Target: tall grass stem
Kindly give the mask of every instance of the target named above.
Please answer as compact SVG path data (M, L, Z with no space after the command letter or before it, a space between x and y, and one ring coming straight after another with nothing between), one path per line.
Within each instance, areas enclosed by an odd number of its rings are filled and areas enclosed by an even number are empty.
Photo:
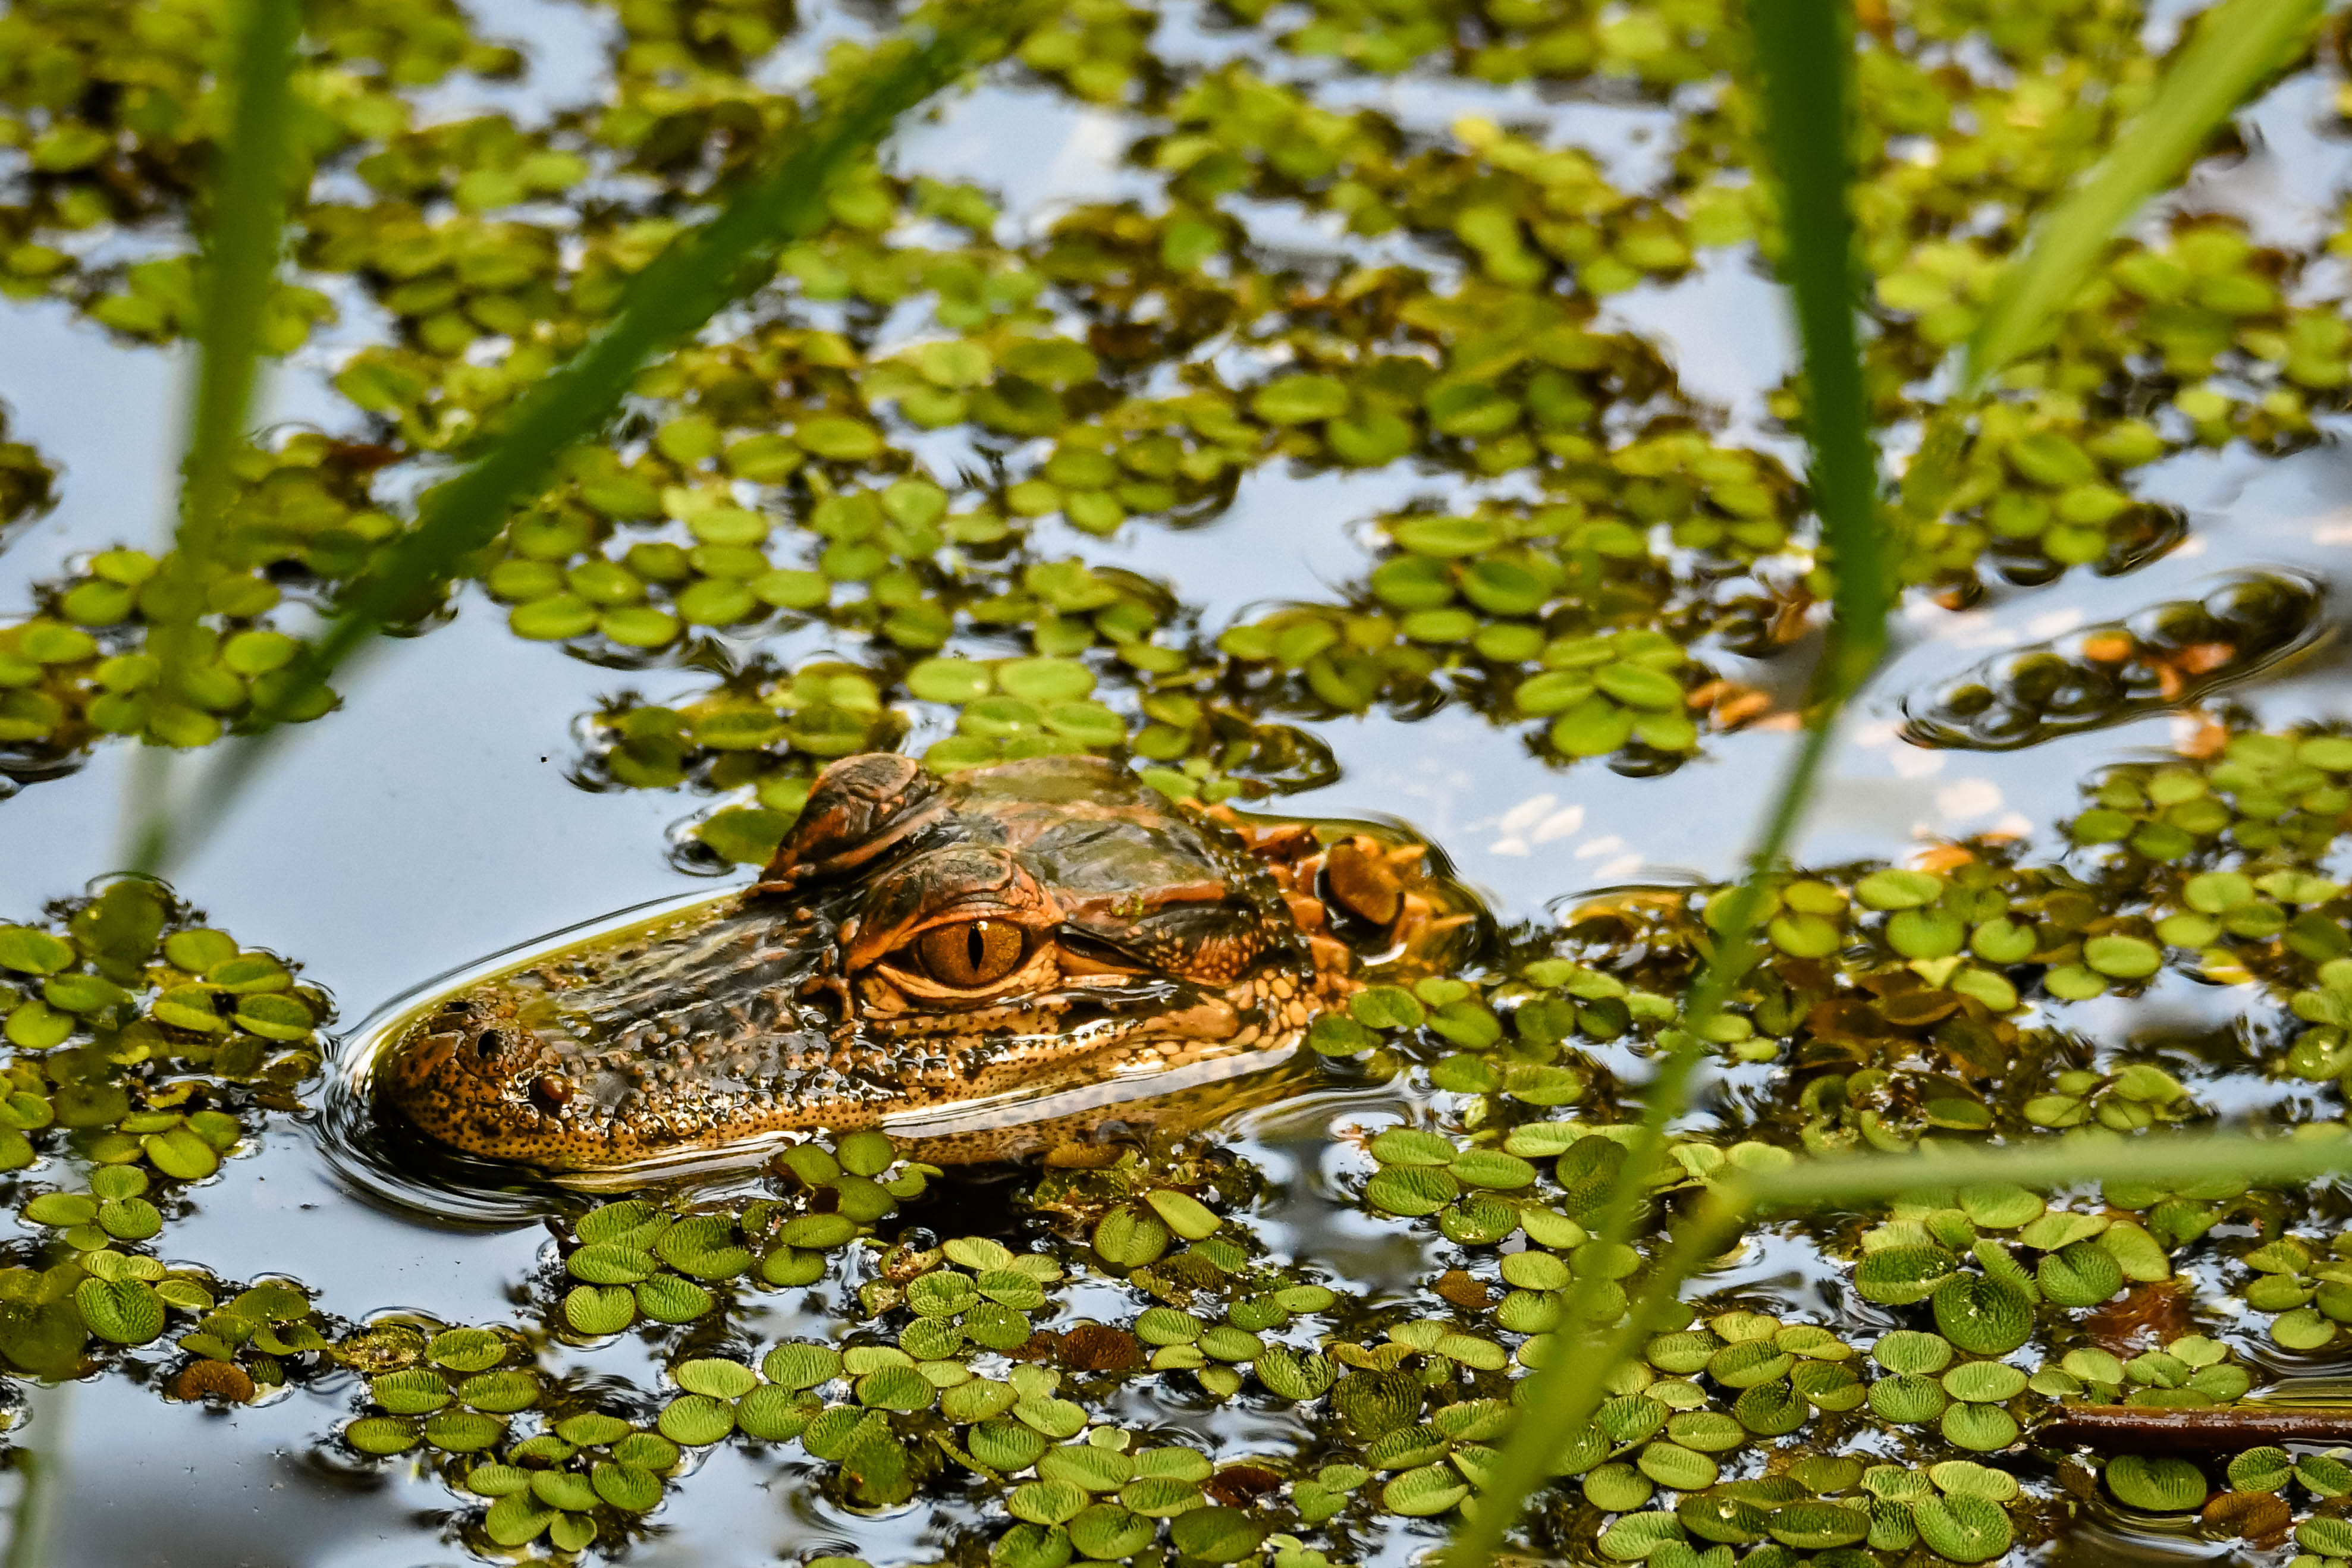
M280 258L292 172L291 79L300 24L297 0L247 0L238 15L235 48L223 85L229 100L229 125L212 170L208 234L198 282L196 340L182 484L172 546L149 592L153 620L150 646L160 665L151 701L163 709L201 707L191 689L191 674L204 660L202 619L217 563L234 462L247 429L267 312ZM134 823L152 821L164 806L173 754L167 747L150 741L133 764L127 788L126 814Z
M1755 961L1767 887L1790 849L1833 746L1843 707L1883 657L1894 579L1877 518L1877 460L1869 428L1854 314L1857 276L1853 224L1847 198L1851 42L1845 16L1831 0L1753 0L1749 13L1765 103L1766 148L1780 207L1784 245L1782 269L1798 320L1809 413L1811 489L1822 543L1837 571L1831 626L1811 681L1804 737L1780 779L1738 885L1728 893L1720 917L1709 911L1715 940L1644 1097L1643 1116L1595 1229L1603 1245L1626 1241L1639 1219L1669 1125L1685 1106L1710 1024ZM1580 1279L1542 1361L1517 1396L1526 1416L1496 1460L1448 1554L1449 1568L1481 1568L1494 1561L1533 1490L1545 1480L1564 1439L1591 1416L1609 1377L1643 1324L1641 1312L1594 1344L1575 1343L1598 1315L1602 1282L1597 1273Z

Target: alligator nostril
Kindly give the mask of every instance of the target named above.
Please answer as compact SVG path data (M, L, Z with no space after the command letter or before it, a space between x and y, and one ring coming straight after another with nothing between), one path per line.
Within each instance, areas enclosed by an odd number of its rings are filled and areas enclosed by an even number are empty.
M489 1030L482 1032L474 1042L478 1058L487 1061L497 1055L503 1049L504 1038L500 1030Z

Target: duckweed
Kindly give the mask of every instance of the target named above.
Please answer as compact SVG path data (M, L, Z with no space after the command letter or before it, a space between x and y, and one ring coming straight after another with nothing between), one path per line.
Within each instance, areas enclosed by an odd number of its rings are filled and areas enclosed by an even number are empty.
M1336 110L1250 62L1160 59L1142 12L1043 25L1017 52L1024 68L1084 104L1118 106L1136 172L1161 193L1139 208L1084 204L1006 242L985 191L866 165L782 259L774 297L814 313L906 308L924 329L910 338L759 312L649 369L632 424L588 448L464 570L506 610L515 633L610 662L736 661L733 644L816 621L891 666L883 696L955 704L972 723L934 747L950 768L1052 744L1137 749L1210 794L1237 762L1203 690L1325 713L1463 699L1538 737L1549 755L1655 772L1770 703L1709 667L1710 641L1755 655L1786 645L1835 571L1808 542L1801 486L1771 452L1720 438L1652 343L1594 325L1600 302L1779 242L1744 158L1745 89L1681 108L1680 149L1656 191L1622 191L1598 159L1473 114L1432 135L1372 108ZM711 21L688 90L666 80L685 45L623 29L606 105L528 126L501 112L420 126L403 94L467 71L511 75L521 57L430 6L315 44L297 72L323 110L310 152L341 177L298 205L294 237L306 275L354 289L392 325L336 374L367 439L292 434L242 454L228 548L204 584L209 649L184 689L165 694L142 642L160 564L134 550L102 550L0 635L0 741L18 779L57 771L109 734L200 747L267 710L315 718L332 705L273 617L288 591L331 591L398 533L409 479L483 426L598 327L624 279L675 230L659 198L614 187L611 172L676 178L654 133L776 96L728 75L781 36L782 17ZM1958 437L1948 472L1917 486L1906 580L1962 595L1979 572L2038 580L2074 564L2125 567L2178 541L2179 522L2133 493L2133 474L2174 452L2242 438L2274 451L2311 441L2348 380L2324 242L2297 252L2255 242L2234 218L2195 214L2114 250L2054 341L2021 363ZM2154 65L2136 27L2103 12L1954 52L1979 19L1926 4L1863 47L1861 199L1881 419L1934 423L1927 370L1973 322L1995 262L2144 92ZM5 99L43 181L8 202L0 287L67 299L119 335L165 343L189 329L194 262L173 249L124 266L84 262L70 235L111 222L183 223L210 130L184 107L202 74L204 26L162 36L46 17L26 33L61 79L138 81L137 104L57 106L26 77ZM1213 517L1257 474L1281 464L1349 471L1413 465L1476 485L1513 477L1532 499L1391 517L1380 557L1344 596L1195 634L1156 584L1037 549L1043 518L1092 535ZM1444 7L1377 24L1337 13L1281 34L1282 46L1385 74L1433 55L1478 81L1628 79L1658 95L1717 73L1738 52L1717 10L1594 22L1487 6L1469 26ZM1357 236L1411 239L1407 261L1323 275L1233 212L1228 196ZM1008 637L1046 660L1091 653L1133 705L984 690L962 666L1002 661ZM328 293L289 283L270 306L268 345L289 352L335 313ZM38 456L1 443L0 518L39 507L50 488ZM2226 641L2157 612L2154 645L2193 685ZM633 784L692 768L651 718L631 729ZM991 463L950 474L917 455L930 432L973 441ZM707 835L713 854L749 853L763 825L738 820ZM1192 357L1219 332L1246 347L1232 367ZM1056 309L1069 298L1101 315L1080 341ZM1991 226L1955 238L1962 211Z

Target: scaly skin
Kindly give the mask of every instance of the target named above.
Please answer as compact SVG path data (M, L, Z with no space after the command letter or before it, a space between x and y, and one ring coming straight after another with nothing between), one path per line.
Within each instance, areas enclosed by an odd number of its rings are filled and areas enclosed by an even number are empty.
M1090 1107L1084 1093L1153 1070L1225 1059L1280 1060L1320 1008L1353 989L1354 952L1326 931L1326 908L1311 891L1322 858L1312 834L1171 805L1120 768L1089 758L1043 758L935 780L907 758L874 753L827 768L773 864L745 894L659 925L566 948L457 992L410 1026L382 1062L378 1104L435 1140L472 1156L565 1172L597 1172L823 1127L836 1134L919 1113L948 1114L939 1135L918 1134L925 1159L971 1161L1008 1157L1135 1113L1133 1103ZM1377 935L1389 946L1401 916L1380 908Z

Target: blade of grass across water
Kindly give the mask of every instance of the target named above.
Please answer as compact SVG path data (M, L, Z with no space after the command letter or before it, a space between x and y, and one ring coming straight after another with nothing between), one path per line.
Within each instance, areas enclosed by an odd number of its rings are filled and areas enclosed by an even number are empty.
M1780 782L1740 884L1728 894L1713 950L1685 1001L1681 1021L1644 1096L1644 1115L1595 1230L1602 1244L1624 1242L1638 1219L1668 1125L1684 1110L1709 1025L1756 959L1765 887L1790 844L1830 751L1842 708L1882 658L1893 591L1889 551L1878 523L1876 456L1869 431L1854 319L1857 272L1846 182L1851 36L1836 0L1756 0L1749 10L1765 97L1767 143L1787 238L1782 268L1798 316L1810 413L1812 496L1823 542L1838 570L1831 630L1812 678L1805 737ZM1525 1417L1492 1465L1447 1556L1449 1568L1481 1568L1494 1561L1532 1492L1548 1478L1561 1444L1597 1407L1608 1375L1648 1331L1642 1312L1592 1343L1571 1343L1599 1313L1603 1280L1598 1270L1580 1278L1545 1356L1516 1395ZM1705 1257L1702 1238L1675 1267L1685 1270Z
M12 1527L4 1568L47 1568L49 1539L61 1488L61 1470L67 1450L68 1427L77 1384L63 1377L55 1383L35 1381L26 1392L25 1413L17 1426L28 1440L19 1439L13 1466L21 1475L19 1495L11 1511Z
M2148 197L2177 181L2214 131L2308 34L2323 9L2324 0L2226 0L2204 15L2194 37L2166 71L2154 94L2078 187L2035 225L2025 248L1997 277L1988 309L1968 344L1959 395L1970 399L2009 362L2043 341L2089 277L2097 257L2115 232Z
M2110 237L2147 198L2176 181L2218 127L2283 63L2325 7L2326 0L2229 0L2207 16L2196 37L2169 67L2148 104L2130 123L2072 194L2036 223L2025 244L1994 277L1986 313L1967 345L1955 396L1931 413L1904 483L1904 518L1910 528L1938 519L1958 481L1970 427L1986 384L2015 360L2045 341L2084 285Z
M1914 1190L1999 1183L2046 1189L2094 1181L2147 1181L2179 1187L2223 1175L2259 1183L2305 1179L2352 1169L2352 1139L2292 1139L2215 1134L2103 1138L2050 1137L2003 1149L1951 1149L1916 1154L1801 1160L1783 1170L1748 1174L1727 1185L1734 1201L1748 1208L1822 1207L1892 1197Z
M152 594L156 622L151 644L161 667L153 697L158 705L200 714L188 691L190 672L199 664L200 625L228 497L231 464L245 436L259 358L263 319L276 281L289 192L291 76L299 26L297 0L248 0L225 86L230 100L229 134L216 149L198 312L197 351L174 539ZM131 775L130 821L151 815L159 804L172 753L164 745L144 746Z
M1762 1210L1833 1207L1922 1191L1996 1183L2046 1189L2099 1181L2140 1180L2180 1186L2221 1175L2254 1183L2294 1181L2352 1170L2352 1139L2323 1141L2203 1134L2119 1138L2048 1138L2005 1150L1965 1149L1900 1155L1801 1159L1781 1171L1738 1174L1719 1181L1694 1207L1653 1270L1627 1315L1586 1358L1605 1370L1624 1363L1662 1327L1683 1282L1731 1245L1752 1216ZM1577 1425L1543 1424L1553 1443L1543 1457L1555 1456L1591 1412L1588 1408Z
M597 431L619 408L639 370L656 354L691 335L719 309L767 278L761 257L820 220L828 179L885 136L898 119L1002 46L1024 19L1050 8L1039 0L1004 0L979 7L875 68L826 113L791 135L772 164L711 220L675 240L629 283L613 321L568 364L520 400L492 447L425 498L416 522L344 596L340 614L310 649L302 665L309 679L323 683L448 574L456 559L494 538L512 507L543 488L563 450ZM133 864L140 870L163 870L219 821L251 780L278 730L282 711L263 711L260 732L232 744L181 822L157 811L141 836Z
M1737 1173L1718 1181L1678 1234L1676 1246L1654 1273L1633 1316L1655 1318L1690 1272L1726 1245L1749 1217L1766 1211L1843 1207L1911 1194L1998 1184L2043 1190L2115 1181L2148 1182L2177 1189L2221 1176L2257 1185L2308 1180L2352 1171L2352 1139L2307 1139L2207 1134L2046 1137L2002 1149L1936 1149L1919 1153L1801 1158L1780 1170Z

